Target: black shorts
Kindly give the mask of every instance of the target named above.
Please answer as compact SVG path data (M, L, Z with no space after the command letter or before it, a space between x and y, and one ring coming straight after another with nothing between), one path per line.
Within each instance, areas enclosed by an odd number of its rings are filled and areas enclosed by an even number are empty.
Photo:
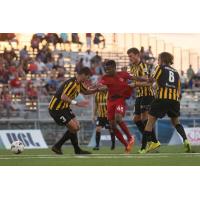
M135 104L135 108L134 113L136 115L140 115L140 114L150 110L151 104L153 102L154 98L153 96L143 96L145 97L140 97L136 98Z
M164 100L160 99L156 99L152 102L151 106L151 110L150 108L149 114L157 118L163 118L166 114L171 118L175 117L179 117L180 115L180 102L172 100Z
M67 109L59 110L49 110L49 112L51 116L57 124L63 126L67 124L68 124L71 119L75 118L75 116L71 109L72 108L65 108Z
M107 117L97 117L96 123L96 127L97 126L105 127L106 129L110 129L109 121L108 121Z

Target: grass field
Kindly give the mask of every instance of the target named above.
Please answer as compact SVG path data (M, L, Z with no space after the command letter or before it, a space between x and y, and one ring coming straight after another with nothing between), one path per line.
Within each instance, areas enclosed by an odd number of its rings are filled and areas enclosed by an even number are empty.
M198 146L193 147L193 153L184 153L183 146L161 146L158 152L150 153L143 155L137 154L138 147L134 148L131 154L124 154L124 150L122 147L118 147L113 151L106 147L102 148L98 151L93 151L87 147L83 149L91 150L92 154L90 155L79 155L81 156L74 155L72 147L63 147L64 155L55 155L50 149L34 150L25 150L22 154L16 155L8 150L0 150L0 165L3 166L200 166L200 147Z

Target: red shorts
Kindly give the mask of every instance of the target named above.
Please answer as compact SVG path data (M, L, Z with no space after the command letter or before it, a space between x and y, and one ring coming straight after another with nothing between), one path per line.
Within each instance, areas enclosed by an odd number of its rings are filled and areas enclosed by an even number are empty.
M125 102L125 100L121 98L114 100L108 100L107 105L107 116L108 120L114 120L115 118L115 114L120 114L124 117L126 109Z

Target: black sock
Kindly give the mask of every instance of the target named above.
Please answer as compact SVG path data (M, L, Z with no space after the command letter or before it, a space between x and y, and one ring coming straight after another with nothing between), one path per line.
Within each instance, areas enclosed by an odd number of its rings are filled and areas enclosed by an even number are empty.
M150 137L151 137L151 133L153 133L149 131L145 131L143 132L142 141L142 145L141 150L144 149L146 149L147 144L149 136Z
M144 124L141 120L136 122L135 123L141 133L142 135L145 127L145 125Z
M75 151L75 152L80 150L79 143L78 145L78 140L77 133L70 133L70 139Z
M61 148L61 147L66 141L70 139L70 132L67 130L64 134L60 140L58 140L54 146L58 147L56 148Z
M100 140L101 134L100 132L96 131L96 147L99 147Z
M175 127L177 131L181 136L183 138L183 142L184 141L187 139L185 131L182 125L181 124L177 124Z
M153 127L152 133L150 138L152 142L157 143L158 141L156 137L155 129Z
M115 146L115 135L113 131L111 129L110 132L111 138L112 146Z

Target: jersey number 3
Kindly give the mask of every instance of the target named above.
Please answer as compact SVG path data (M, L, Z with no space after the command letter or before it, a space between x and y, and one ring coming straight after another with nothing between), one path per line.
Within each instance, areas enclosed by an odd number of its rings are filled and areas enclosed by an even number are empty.
M171 83L175 81L174 74L174 72L170 71L169 72L169 82L171 82Z

